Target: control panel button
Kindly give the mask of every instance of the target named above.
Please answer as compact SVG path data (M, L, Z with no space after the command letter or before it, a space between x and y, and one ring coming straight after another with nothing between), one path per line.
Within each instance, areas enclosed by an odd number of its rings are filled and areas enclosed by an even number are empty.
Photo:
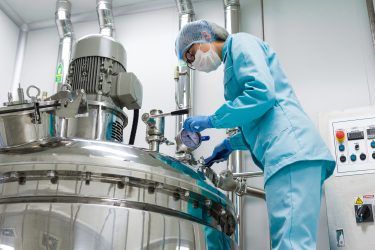
M360 154L360 158L363 162L365 160L367 156L365 155L367 154L362 153Z
M354 148L355 146L355 150L357 150L357 152L360 148L359 144L355 144Z
M354 161L352 162L356 161L357 157L355 154L352 154L350 157L351 161Z
M371 144L371 148L375 148L375 141L372 141Z
M339 144L339 151L341 152L345 151L345 147L342 143L340 146Z
M373 153L372 154L372 158L375 159L375 152Z
M344 131L340 130L339 130L337 131L336 132L336 138L339 142L343 142L345 139L345 135Z
M342 155L341 157L340 155L340 162L342 162L342 163L346 162L346 156ZM374 154L375 154L375 153L374 152Z

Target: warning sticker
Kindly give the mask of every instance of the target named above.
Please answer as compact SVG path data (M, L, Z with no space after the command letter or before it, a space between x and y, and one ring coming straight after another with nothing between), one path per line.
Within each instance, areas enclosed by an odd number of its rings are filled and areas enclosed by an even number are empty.
M354 205L373 204L374 204L375 200L374 198L375 196L372 194L368 194L366 195L362 195L354 197Z
M362 205L363 204L363 200L359 197L358 196L355 202L355 205Z

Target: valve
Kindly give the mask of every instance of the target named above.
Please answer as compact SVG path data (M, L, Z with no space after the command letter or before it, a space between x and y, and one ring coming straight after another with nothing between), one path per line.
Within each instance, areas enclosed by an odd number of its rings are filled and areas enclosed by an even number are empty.
M149 145L149 150L159 152L160 145L164 143L167 145L174 145L174 143L167 139L164 135L165 117L169 113L165 114L160 110L154 109L148 113L144 113L142 116L142 120L146 125L146 140Z

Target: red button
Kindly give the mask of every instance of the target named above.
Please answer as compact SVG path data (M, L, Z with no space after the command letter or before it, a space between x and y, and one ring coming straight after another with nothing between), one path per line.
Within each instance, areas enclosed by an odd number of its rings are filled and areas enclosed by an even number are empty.
M345 138L345 134L344 131L338 130L340 131L336 131L336 138L339 140L343 140Z

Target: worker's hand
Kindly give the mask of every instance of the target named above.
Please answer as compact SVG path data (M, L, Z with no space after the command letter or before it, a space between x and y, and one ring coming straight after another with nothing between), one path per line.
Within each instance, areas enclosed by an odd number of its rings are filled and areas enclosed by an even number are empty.
M209 167L213 165L214 163L224 161L228 159L233 150L228 139L225 139L224 141L215 147L213 152L211 156L205 159L205 166Z
M212 128L213 126L211 119L209 116L193 116L186 119L183 125L183 128L189 131L194 132L200 132L208 128Z

